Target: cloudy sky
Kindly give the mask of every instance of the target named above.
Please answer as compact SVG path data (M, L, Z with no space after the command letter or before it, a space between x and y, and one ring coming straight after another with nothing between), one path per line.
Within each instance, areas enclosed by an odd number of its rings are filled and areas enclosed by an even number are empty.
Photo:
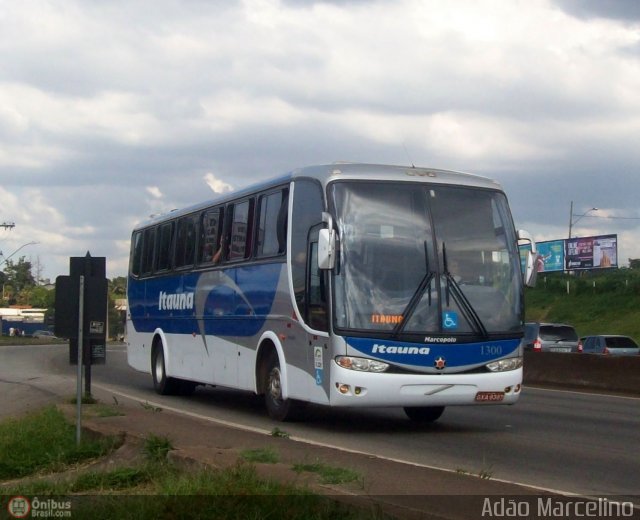
M45 279L68 273L69 256L106 256L109 278L126 274L131 227L148 216L204 200L219 192L278 175L297 167L343 160L449 168L486 175L504 184L517 227L529 229L539 241L567 237L571 200L577 216L596 206L600 209L576 221L573 235L618 233L620 264L640 256L640 3L636 0L137 0L0 0L0 223L15 223L13 229L0 228L0 264L18 248L12 260L24 255Z

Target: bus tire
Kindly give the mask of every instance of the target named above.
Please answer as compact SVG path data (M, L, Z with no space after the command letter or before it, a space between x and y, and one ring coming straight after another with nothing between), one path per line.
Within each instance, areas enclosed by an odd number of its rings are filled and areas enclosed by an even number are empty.
M176 379L167 376L166 371L163 350L161 346L156 346L153 351L152 358L152 372L154 388L157 393L161 395L173 395L179 392L180 381Z
M429 423L437 421L445 410L445 406L432 406L430 407L404 407L405 414L414 422L425 423Z
M274 349L269 355L266 366L265 397L265 402L268 414L273 419L279 421L293 421L301 418L304 407L304 403L290 399L282 399L282 375L277 353Z

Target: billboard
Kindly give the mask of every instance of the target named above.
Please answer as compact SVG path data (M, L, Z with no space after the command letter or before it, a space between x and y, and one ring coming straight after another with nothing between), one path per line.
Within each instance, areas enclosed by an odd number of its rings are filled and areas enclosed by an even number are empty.
M614 234L610 235L605 235L567 239L565 242L565 248L566 270L588 269L609 268L618 267L617 256L617 235Z
M617 234L604 235L547 241L537 243L538 256L536 265L538 272L549 272L569 270L610 268L618 268L617 253ZM524 256L531 246L527 245L520 246L521 265L524 273Z
M543 272L560 271L564 270L564 240L556 240L537 243L538 254L537 263L537 272Z
M564 271L564 259L565 249L564 240L555 240L536 243L538 254L536 262L536 267L538 272L543 272ZM521 269L524 273L525 268L525 253L531 249L530 244L520 246Z

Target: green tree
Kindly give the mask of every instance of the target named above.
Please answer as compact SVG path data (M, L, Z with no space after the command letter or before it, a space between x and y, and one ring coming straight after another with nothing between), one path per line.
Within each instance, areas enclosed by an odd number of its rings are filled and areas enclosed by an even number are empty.
M11 260L7 260L4 270L4 274L6 279L5 283L10 283L17 293L36 285L35 279L32 273L32 264L22 256L16 263Z
M121 300L126 298L126 277L116 277L108 281L108 293L109 297L108 308L109 336L113 338L117 338L124 335L124 312L117 310L116 305L117 300Z
M49 290L42 286L34 286L30 292L29 304L33 307L38 308L53 308L55 301L55 294L54 290Z
M121 277L116 277L108 281L109 283L109 291L113 296L114 299L126 298L126 291L127 279L123 276L119 276Z

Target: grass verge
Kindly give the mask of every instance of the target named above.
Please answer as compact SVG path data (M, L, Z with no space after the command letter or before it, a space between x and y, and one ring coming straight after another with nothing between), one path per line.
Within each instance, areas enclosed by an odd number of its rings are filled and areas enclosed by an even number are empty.
M75 439L75 427L67 421L62 413L56 408L52 406L18 419L8 419L0 424L0 480L16 479L39 472L59 471L68 466L85 460L103 456L117 446L119 440L112 437L104 437L93 439L83 436L82 442L78 445Z
M69 503L73 518L111 519L204 518L243 519L273 518L314 520L343 519L360 520L383 517L378 511L359 509L313 493L307 489L259 478L253 465L243 460L231 468L220 470L208 468L198 469L185 469L169 463L166 456L172 445L166 437L148 435L143 447L147 460L128 467L121 467L110 470L60 474L52 473L35 480L24 480L0 486L0 495L35 497L54 497L57 504ZM87 440L78 448L75 443L75 429L55 407L50 407L19 419L6 420L0 424L0 482L45 471L63 470L70 464L105 454L115 446L115 439ZM333 483L351 481L358 477L356 473L315 463L299 470L317 472ZM274 450L268 448L260 450L245 450L244 457L260 462L279 457Z
M139 468L113 470L109 472L82 475L69 482L41 482L6 491L10 494L19 494L23 496L52 495L60 502L69 499L72 503L71 510L74 518L110 519L114 518L131 519L193 518L246 519L275 518L282 519L327 520L332 519L363 520L372 518L372 511L358 509L312 493L305 489L258 478L252 465L241 462L234 467L224 470L204 469L186 472L166 463L151 462Z

